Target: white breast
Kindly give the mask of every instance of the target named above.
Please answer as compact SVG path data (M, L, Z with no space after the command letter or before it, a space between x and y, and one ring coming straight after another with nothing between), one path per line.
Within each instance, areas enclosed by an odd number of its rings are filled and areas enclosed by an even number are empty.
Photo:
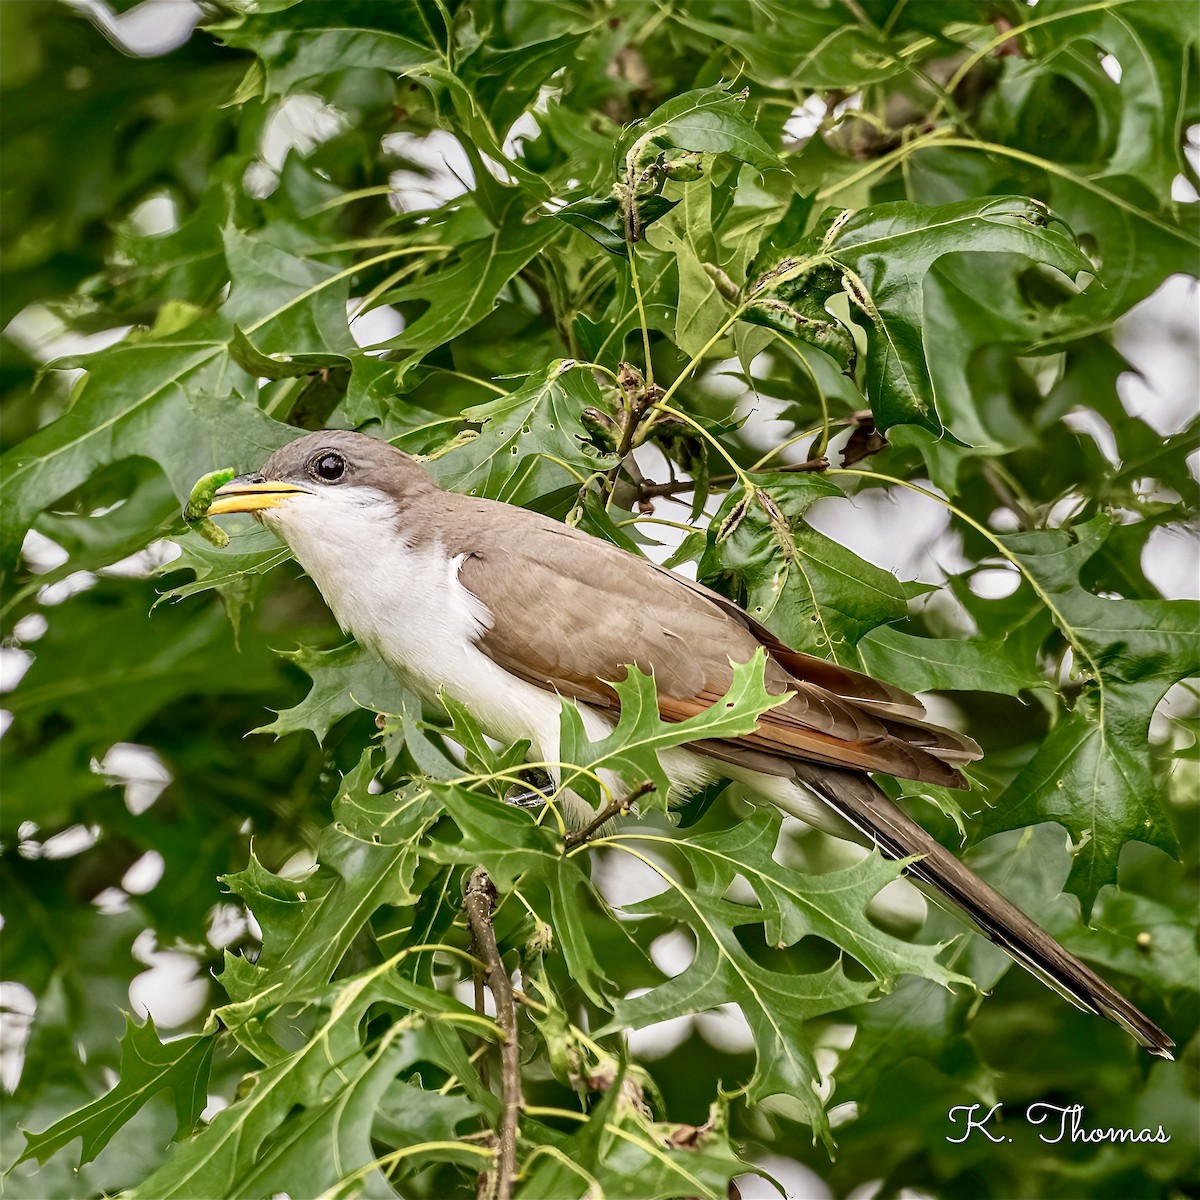
M552 764L558 761L560 697L510 674L480 651L475 643L492 624L492 613L459 580L460 557L450 557L437 542L407 548L397 537L398 513L395 503L383 493L356 486L290 497L284 504L261 513L265 524L288 544L319 590L342 627L391 666L428 702L435 704L440 690L466 706L489 735L507 742L528 738L539 760ZM715 775L713 763L687 751L668 751L660 756L664 769L682 794L691 792ZM598 711L581 705L585 729L594 740L610 732L613 723ZM604 780L618 796L623 782L610 775Z

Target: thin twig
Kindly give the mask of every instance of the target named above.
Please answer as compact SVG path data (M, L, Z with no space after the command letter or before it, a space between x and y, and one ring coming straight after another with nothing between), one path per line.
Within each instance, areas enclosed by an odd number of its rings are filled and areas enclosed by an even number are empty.
M698 483L694 478L661 483L646 481L638 486L638 500L642 501L663 496L673 496L694 490ZM774 474L795 473L818 473L827 470L830 465L828 458L822 455L801 463L785 464L772 468L770 472ZM710 485L718 487L735 482L736 477L731 474L710 477L708 481Z
M613 801L598 813L593 820L581 829L568 832L564 839L566 847L570 849L589 840L609 821L626 811L637 799L655 790L655 784L649 780L645 780L630 793L621 799Z
M663 390L645 379L630 364L622 362L620 366L617 378L622 394L620 421L621 436L615 450L616 464L603 476L602 497L606 502L610 501L622 469L626 467L644 419L651 407L663 394Z
M1015 516L1020 530L1028 532L1037 528L1037 521L990 462L985 459L982 470L983 477L1002 504L1007 509Z
M477 867L472 874L465 894L464 903L474 943L484 962L486 979L495 1001L497 1020L502 1036L501 1051L501 1088L502 1110L494 1168L487 1192L488 1200L511 1200L516 1176L516 1154L519 1116L523 1103L520 1073L520 1051L517 1029L517 1017L511 980L500 958L491 918L496 891L484 867Z
M473 969L473 989L474 1007L476 1014L485 1016L484 991L485 981L483 968L476 965ZM478 1066L478 1074L484 1087L489 1087L489 1072L487 1058L484 1054L480 1059ZM469 951L473 956L478 957L478 948L473 935Z

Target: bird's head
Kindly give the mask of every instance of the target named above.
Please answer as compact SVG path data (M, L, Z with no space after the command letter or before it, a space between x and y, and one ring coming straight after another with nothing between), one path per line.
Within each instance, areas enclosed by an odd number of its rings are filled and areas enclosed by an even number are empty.
M299 549L298 543L338 538L382 519L395 520L414 499L437 489L431 478L414 459L384 441L354 431L326 430L303 435L272 454L258 471L238 476L216 491L206 516L251 512L281 538Z

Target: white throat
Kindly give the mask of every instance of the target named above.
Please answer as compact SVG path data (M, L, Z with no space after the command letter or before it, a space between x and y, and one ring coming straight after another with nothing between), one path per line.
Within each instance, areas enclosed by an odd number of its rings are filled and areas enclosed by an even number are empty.
M388 495L361 486L296 496L263 513L264 523L289 545L320 591L342 628L385 661L428 702L435 704L440 690L467 706L488 733L507 740L528 738L549 758L557 744L559 698L510 674L481 652L475 643L492 624L491 611L458 580L463 555L450 556L436 537L415 547L401 537L401 513Z
M463 555L450 556L436 538L414 547L400 536L402 518L395 502L384 493L356 486L297 495L262 513L264 524L289 545L343 628L390 665L428 704L437 705L440 691L465 705L487 733L506 742L529 739L536 759L554 765L558 760L561 697L507 672L478 648L477 641L493 624L492 612L458 578ZM686 751L665 751L661 757L664 768L685 795L714 774L712 763ZM609 716L586 705L578 707L590 738L601 738L613 728ZM604 770L601 774L616 796L623 783Z

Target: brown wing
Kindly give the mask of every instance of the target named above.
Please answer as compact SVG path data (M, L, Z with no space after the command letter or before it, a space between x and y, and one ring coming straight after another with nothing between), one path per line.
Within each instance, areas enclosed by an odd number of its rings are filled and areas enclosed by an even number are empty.
M707 708L726 692L732 680L731 662L746 662L760 646L767 651L766 685L773 693L794 692L790 701L762 715L757 731L741 739L697 743L694 748L713 757L777 774L791 774L788 760L799 759L865 771L875 770L952 787L965 785L954 765L979 756L971 740L920 720L924 709L912 695L840 666L791 650L726 598L618 548L540 515L488 501L456 496L452 520L442 525L447 551L463 556L459 579L492 613L492 624L478 643L481 650L506 670L537 685L603 709L617 707L611 682L622 680L629 664L655 676L663 719L680 721Z

